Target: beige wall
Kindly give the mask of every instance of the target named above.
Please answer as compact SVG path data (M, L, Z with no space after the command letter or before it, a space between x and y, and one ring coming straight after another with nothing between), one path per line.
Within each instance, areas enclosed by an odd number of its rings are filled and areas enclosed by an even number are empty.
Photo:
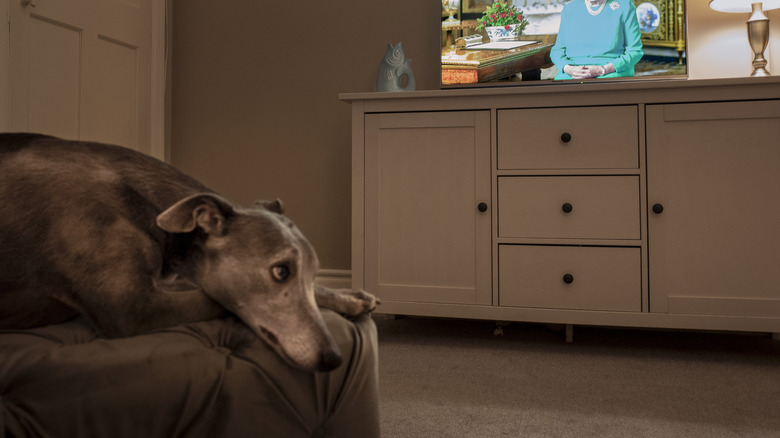
M439 85L437 23L440 19L440 8L435 0L361 0L276 2L237 0L227 3L214 0L173 0L171 95L171 163L237 202L246 205L257 199L282 198L288 214L308 236L319 253L323 268L350 269L350 107L336 98L339 92L372 91L378 65L389 43L403 42L407 58L411 58L419 89L436 89ZM689 0L689 43L690 73L692 78L748 76L752 57L747 42L743 14L720 14L709 9L706 0ZM769 56L775 71L780 71L780 20L775 12Z
M689 78L701 79L712 78L743 77L749 76L752 70L753 53L748 44L746 25L749 14L734 14L717 12L709 8L709 0L688 0L688 55L690 59ZM765 13L770 19L770 42L764 56L769 60L768 69L780 75L780 9Z
M435 2L415 0L360 0L275 2L251 0L222 1L210 0L173 0L172 81L172 163L234 201L245 205L262 198L282 198L287 212L313 243L325 268L350 269L350 209L351 161L350 106L338 100L338 92L372 90L377 68L389 43L405 42L405 53L411 60L420 89L438 87L436 60L439 43L432 33L440 10Z

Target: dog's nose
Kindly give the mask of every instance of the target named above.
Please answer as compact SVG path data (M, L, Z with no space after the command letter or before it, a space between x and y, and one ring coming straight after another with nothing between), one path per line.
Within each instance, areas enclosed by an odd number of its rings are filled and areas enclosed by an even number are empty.
M324 372L333 370L341 365L342 359L341 355L335 351L327 351L322 353L319 362L318 371Z

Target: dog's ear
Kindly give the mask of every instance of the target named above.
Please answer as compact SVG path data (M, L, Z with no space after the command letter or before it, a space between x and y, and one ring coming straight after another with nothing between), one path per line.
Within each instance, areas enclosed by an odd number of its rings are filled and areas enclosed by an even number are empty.
M279 214L283 214L283 204L281 200L277 198L276 200L272 201L261 200L254 203L255 207L262 208Z
M227 220L234 212L232 205L226 200L218 195L207 193L201 193L182 199L158 215L156 221L157 225L164 230L173 233L185 233L193 231L197 226L210 235L224 235Z

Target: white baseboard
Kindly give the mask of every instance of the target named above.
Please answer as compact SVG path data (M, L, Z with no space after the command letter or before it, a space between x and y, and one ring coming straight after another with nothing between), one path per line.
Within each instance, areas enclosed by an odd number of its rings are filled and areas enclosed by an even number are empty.
M352 280L351 277L351 270L327 269L320 269L317 274L315 281L316 283L326 287L351 289Z

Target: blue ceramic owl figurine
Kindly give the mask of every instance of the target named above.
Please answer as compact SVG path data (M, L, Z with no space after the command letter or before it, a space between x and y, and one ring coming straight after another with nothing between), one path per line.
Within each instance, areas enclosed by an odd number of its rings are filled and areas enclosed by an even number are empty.
M402 43L398 43L395 47L389 44L383 60L379 67L375 85L375 91L387 91L391 92L398 91L412 91L416 89L416 81L411 66L411 59L406 59L403 51L403 47ZM407 76L406 86L402 87L402 80L403 75Z

